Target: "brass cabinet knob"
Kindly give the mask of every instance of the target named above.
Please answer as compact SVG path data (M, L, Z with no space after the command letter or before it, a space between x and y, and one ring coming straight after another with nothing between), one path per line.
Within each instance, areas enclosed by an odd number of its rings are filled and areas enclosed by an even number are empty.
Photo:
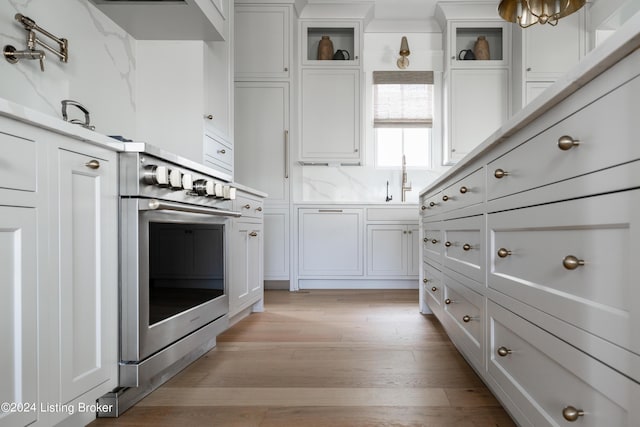
M432 201L432 202L429 203L429 206L432 207L436 206L436 203Z
M469 191L467 187L466 186L462 186L459 190L461 194L464 194L468 192Z
M426 237L424 239L423 237L423 242L426 243L430 240Z
M446 202L447 201L449 200L449 197L446 195L445 194L442 198L442 200Z
M249 209L251 208L250 204L247 204L242 207L245 209Z
M561 150L565 151L569 150L574 147L579 146L580 142L581 141L573 139L571 136L565 135L558 139L558 148Z
M85 162L85 166L94 170L99 168L100 166L100 162L96 160L92 160L86 163Z
M427 283L428 281L428 279L427 278L423 278L423 283Z
M577 421L580 417L584 415L584 411L576 408L572 406L568 406L563 409L562 414L565 420L570 421L568 422L573 422Z
M437 290L437 286L436 288L435 286L431 288L432 292L436 292Z
M462 319L463 321L463 322L467 323L471 321L471 317L467 315L465 315L465 317L464 315Z
M505 258L513 253L509 250L505 248L501 248L497 251L497 255L501 258Z
M216 151L220 154L226 154L226 150L224 149L220 149L222 150L218 150Z
M263 208L261 207L257 207L255 210L259 212L262 212L263 210Z
M453 244L449 241L445 242L445 247L451 247L452 245Z
M448 298L445 300L445 304L449 305L450 304L452 303L452 300Z
M438 243L438 240L437 239L433 239L432 238L431 243L434 244Z
M204 116L204 117L209 120L212 120L213 119L213 115L209 114L207 115Z
M463 245L463 249L464 251L468 251L472 248L470 244L465 244Z
M428 208L424 205L422 205L421 207L421 211L422 209L423 211L427 209Z
M567 255L563 260L563 265L565 269L570 270L574 270L578 268L579 266L583 266L585 264L584 260L581 260L576 257L572 255Z
M509 349L503 346L502 346L497 349L497 354L501 357L505 357L510 354L512 354L512 350Z
M509 175L510 174L502 169L496 169L494 173L495 178L500 179L504 177Z
M258 235L257 232L253 231L249 233L249 236L254 237L256 237Z

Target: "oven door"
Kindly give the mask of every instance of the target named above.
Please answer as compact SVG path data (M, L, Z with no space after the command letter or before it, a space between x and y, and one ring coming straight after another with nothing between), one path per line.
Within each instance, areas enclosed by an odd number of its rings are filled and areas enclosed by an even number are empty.
M225 247L228 240L228 222L230 217L240 215L229 211L147 199L121 199L121 360L125 363L139 362L222 316L228 313L228 304Z

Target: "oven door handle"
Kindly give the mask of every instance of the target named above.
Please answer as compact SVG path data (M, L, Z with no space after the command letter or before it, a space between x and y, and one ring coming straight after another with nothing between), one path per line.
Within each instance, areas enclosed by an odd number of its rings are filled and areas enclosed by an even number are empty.
M213 208L194 206L171 202L157 200L155 199L151 199L143 201L145 202L140 204L140 210L156 210L154 211L164 210L177 211L202 214L214 216L237 217L243 216L240 212L230 211Z

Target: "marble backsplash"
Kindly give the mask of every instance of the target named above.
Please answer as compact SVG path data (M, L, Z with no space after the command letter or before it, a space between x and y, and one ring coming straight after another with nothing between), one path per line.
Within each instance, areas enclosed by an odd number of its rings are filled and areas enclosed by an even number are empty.
M2 0L0 4L0 47L9 44L20 50L25 49L27 32L14 18L16 13L20 13L34 20L37 25L58 37L68 39L69 58L67 63L63 63L52 53L46 51L45 72L40 71L38 60L20 60L16 65L0 59L0 97L61 119L61 99L73 99L84 105L91 112L91 122L98 132L109 135L135 135L135 40L86 0ZM83 118L82 114L74 108L69 108L70 118ZM38 37L51 46L57 46L53 41L38 32Z

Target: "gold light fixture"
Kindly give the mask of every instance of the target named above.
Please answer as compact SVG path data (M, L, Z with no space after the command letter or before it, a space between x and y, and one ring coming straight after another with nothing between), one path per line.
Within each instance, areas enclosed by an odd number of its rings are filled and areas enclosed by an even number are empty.
M569 15L578 10L585 4L586 0L502 0L498 7L499 14L506 21L517 23L520 27L525 28L529 27L537 23L542 24L557 25L559 19Z
M397 60L397 64L398 68L402 69L406 69L409 65L409 61L407 57L410 55L410 51L408 46L408 42L406 36L403 36L401 40L400 52L399 53L401 57Z

